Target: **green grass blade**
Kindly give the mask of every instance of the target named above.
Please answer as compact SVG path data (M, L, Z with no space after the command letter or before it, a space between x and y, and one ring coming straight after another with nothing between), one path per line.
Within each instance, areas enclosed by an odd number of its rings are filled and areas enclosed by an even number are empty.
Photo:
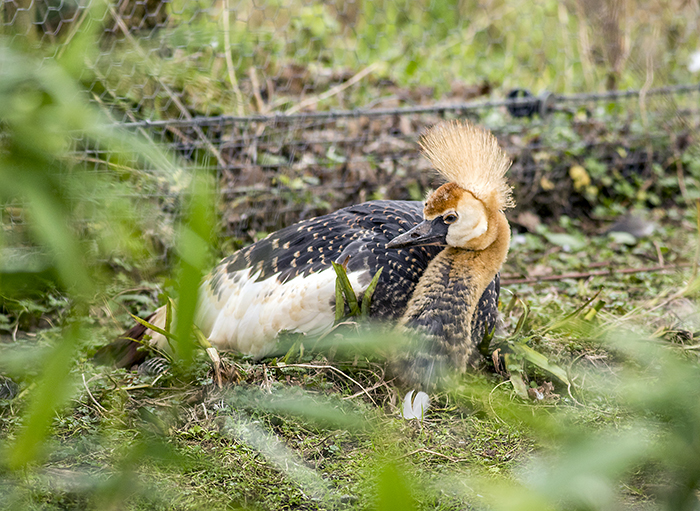
M166 303L166 315L165 330L169 332L171 331L171 326L173 314L172 314L175 306L173 301L169 296Z
M133 314L129 313L132 318L139 323L157 333L161 334L169 340L171 339L175 340L177 339L176 335L156 326L145 320Z
M565 325L573 318L577 316L599 296L602 290L601 289L579 307L570 313L566 314L563 318L558 319L554 321L545 327L544 328L541 333L543 334L557 329Z
M373 278L365 292L362 300L361 311L361 315L364 317L368 317L371 304L371 300L377 286L379 278L382 272L383 268L382 266L375 274Z
M343 297L342 287L339 279L336 277L335 288L335 319L336 323L341 321L343 319L345 311L345 301Z
M74 384L70 369L74 364L74 355L81 333L79 323L66 328L63 340L56 345L51 355L47 358L42 376L33 392L24 421L25 426L10 449L8 457L2 464L6 463L10 469L18 469L25 466L41 455L42 445L55 415L56 410L68 400L73 392Z
M360 312L357 298L348 278L346 271L345 266L332 262L333 267L339 280L348 305L350 309L350 316L358 316Z
M524 367L522 359L508 352L504 357L507 370L510 376L509 378L517 395L523 399L527 400L528 398L527 386L524 380Z
M599 311L605 306L606 302L604 300L600 300L585 314L583 319L586 321L592 321Z
M523 312L520 317L518 321L514 332L510 338L516 338L520 334L524 327L526 323L529 313L529 308L525 302L521 301L523 308Z
M387 464L380 470L376 480L377 486L377 501L375 511L410 511L416 509L415 501L412 496L411 489L406 482L397 468L394 464Z
M495 324L489 333L488 330L484 336L478 347L479 351L484 357L488 359L490 358L490 354L489 350L490 344L495 334L496 326Z
M177 319L176 332L178 341L177 346L177 355L188 363L192 360L196 346L196 341L192 337L192 326L194 321L198 297L198 290L203 272L209 263L209 251L214 219L213 205L210 199L212 190L209 179L202 174L195 179L187 210L186 224L180 228L178 244L179 267Z
M206 350L213 347L208 339L197 325L193 324L192 327L192 331L197 344Z
M295 341L291 346L284 356L281 361L284 365L285 364L291 363L294 357L294 354L298 351L299 343L298 341Z

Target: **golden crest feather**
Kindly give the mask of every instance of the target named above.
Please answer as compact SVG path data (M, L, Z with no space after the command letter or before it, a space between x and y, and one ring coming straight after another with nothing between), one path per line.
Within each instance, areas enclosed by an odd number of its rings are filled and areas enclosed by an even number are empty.
M500 211L514 206L512 191L504 176L512 163L492 133L467 121L452 120L435 125L421 138L420 145L424 153L436 170L450 182L453 182L472 193L481 200L494 199Z

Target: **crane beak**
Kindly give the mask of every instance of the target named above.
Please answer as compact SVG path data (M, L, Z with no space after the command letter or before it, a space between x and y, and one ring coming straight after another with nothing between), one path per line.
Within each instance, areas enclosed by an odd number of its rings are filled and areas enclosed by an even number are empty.
M441 215L431 221L425 220L408 231L396 237L386 244L386 247L391 249L406 248L415 246L438 245L447 245L446 238L449 226L443 220Z

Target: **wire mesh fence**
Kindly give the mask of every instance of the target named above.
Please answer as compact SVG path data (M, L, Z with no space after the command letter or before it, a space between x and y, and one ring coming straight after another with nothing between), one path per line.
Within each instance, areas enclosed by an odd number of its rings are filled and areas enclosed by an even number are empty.
M227 205L223 217L229 232L242 237L249 231L271 231L299 218L313 216L347 204L377 198L422 198L426 190L437 185L415 143L422 130L444 118L469 118L493 130L515 162L509 174L519 204L546 217L590 211L596 203L617 203L622 209L640 201L663 202L670 192L689 195L681 175L685 172L683 158L693 141L698 124L698 86L652 91L646 110L653 109L654 124L644 123L639 95L628 93L576 96L548 97L543 108L538 100L471 103L447 106L378 110L335 111L313 115L198 118L190 121L131 124L131 128L148 128L156 139L187 159L219 163L221 192ZM535 109L546 115L532 119L514 117L510 111ZM681 178L672 183L660 179L668 175ZM654 93L663 99L657 104Z
M225 233L247 241L297 220L355 202L377 198L421 198L435 184L415 144L421 130L443 118L467 117L493 130L515 162L510 174L519 205L545 216L596 214L596 206L619 211L640 202L653 206L667 200L694 200L697 196L696 130L700 121L695 55L698 45L698 3L579 0L536 4L523 1L468 1L338 0L321 3L292 0L142 1L122 0L102 6L79 0L2 0L3 31L11 41L29 41L49 59L64 57L83 30L96 30L96 42L86 55L80 80L91 101L115 123L177 154L183 167L210 169L217 176ZM176 212L181 186L172 183L136 188L133 195ZM77 142L78 155L95 172L109 171L112 155ZM15 227L21 223L21 210L7 207L2 219Z

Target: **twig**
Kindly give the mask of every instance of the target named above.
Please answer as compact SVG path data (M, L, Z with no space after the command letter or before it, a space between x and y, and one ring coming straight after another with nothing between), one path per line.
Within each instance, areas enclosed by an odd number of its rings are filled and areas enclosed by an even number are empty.
M230 9L230 0L225 0L225 3L223 11L224 38L225 52L225 57L229 79L231 82L237 102L237 112L240 117L244 116L244 105L242 96L236 76L231 52L230 33L229 11Z
M253 65L249 69L249 75L251 82L254 97L256 101L258 108L259 113L264 114L268 113L268 109L262 97L260 90L260 84L257 78L257 74L256 69Z
M342 399L344 400L349 400L359 396L364 393L366 393L387 384L382 380L367 389L363 389L360 391L350 396L347 396Z
M152 388L152 384L139 384L141 385L136 385L124 387L119 387L118 386L119 390L127 391L143 389L148 388Z
M83 383L89 397L96 406L97 407L99 412L100 411L106 413L107 411L105 408L98 403L92 394L88 386L85 378L84 373L81 373Z
M403 455L395 459L400 459L411 456L418 453L425 453L445 458L453 462L459 462L468 461L468 458L454 458L450 456L428 449L424 448L420 448Z
M659 303L649 308L645 308L644 314L648 314L666 306L675 300L683 296L687 292L688 286L692 283L694 279L690 279L692 280L684 287L669 296ZM634 309L620 318L620 322L626 320L634 314L638 309ZM659 296L650 301L650 305L656 302L662 298L663 293Z
M345 82L334 87L319 96L313 97L303 101L292 107L285 112L285 115L291 115L300 111L312 105L316 104L333 96L339 93L353 85L375 70L378 66L377 61L361 71Z
M669 266L657 265L657 266L638 268L628 268L616 269L612 268L605 270L601 270L586 272L562 274L558 275L549 275L529 278L515 279L502 279L501 285L527 284L548 281L557 281L567 279L583 279L596 276L613 276L617 274L632 274L646 272L663 272L671 270L676 270L682 268L688 268L694 266L689 263L682 263L677 265Z
M361 384L351 377L335 367L330 365L299 364L279 364L275 367L282 368L289 367L293 367L315 369L327 369L333 371L346 378L362 389L362 393L364 393L372 402L375 406L379 406L377 404L367 390Z
M153 291L160 291L160 288L156 289L150 286L138 286L125 289L113 295L110 299L114 299L125 294L144 291L152 292Z
M664 260L663 255L661 251L661 248L657 240L655 240L652 242L657 254L657 258L659 263L659 266L664 266Z
M614 263L607 261L598 261L596 262L592 262L586 265L590 268L600 268L611 267ZM522 273L501 273L501 280L508 280L524 278Z
M183 144L187 144L191 145L194 143L191 138L184 134L181 129L173 126L168 126L166 129L182 142Z

